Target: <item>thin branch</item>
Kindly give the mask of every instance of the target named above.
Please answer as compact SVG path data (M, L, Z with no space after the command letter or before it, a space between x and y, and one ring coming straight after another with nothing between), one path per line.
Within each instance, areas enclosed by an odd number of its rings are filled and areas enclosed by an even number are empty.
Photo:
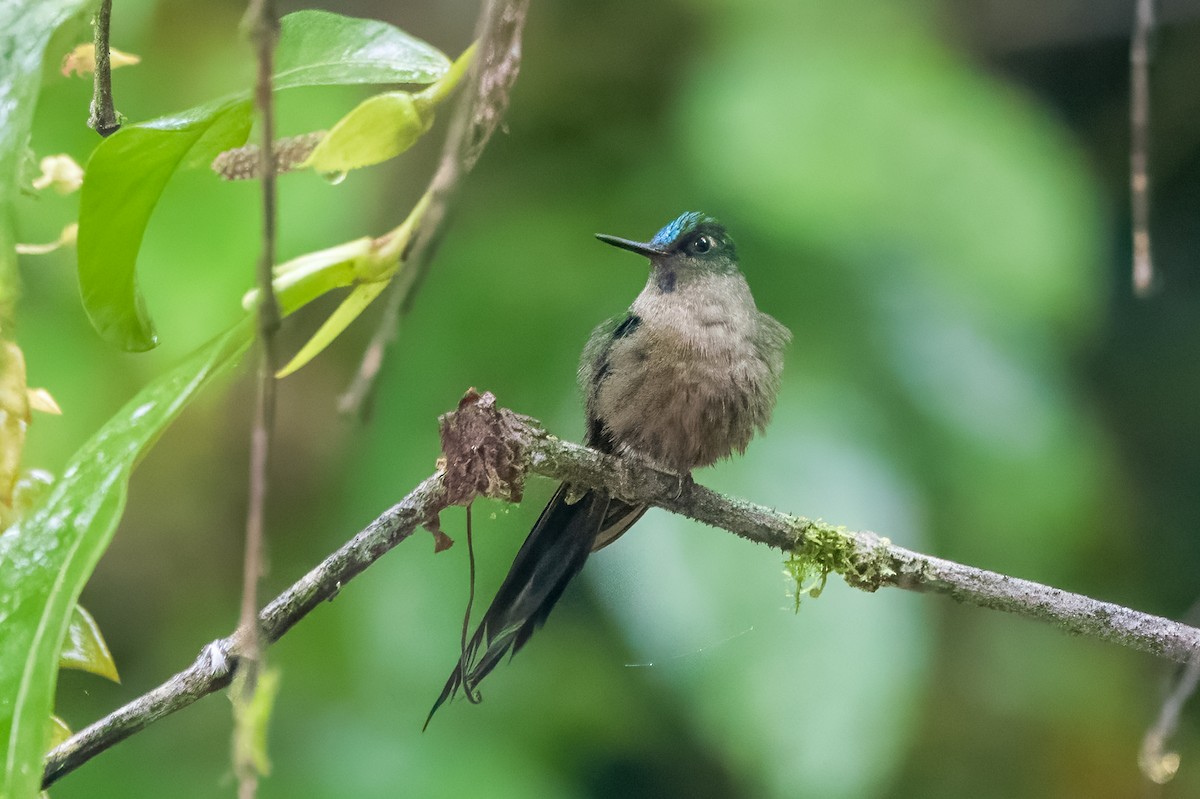
M259 615L259 625L264 642L274 643L301 619L325 601L332 600L346 583L407 537L427 519L433 518L445 506L441 475L434 475L423 482L403 500L383 514L264 608ZM50 753L44 775L44 786L48 787L98 754L160 719L186 707L202 697L228 686L239 663L244 644L239 632L208 644L192 664L158 687L80 731Z
M365 414L388 346L396 337L400 320L408 311L427 272L440 240L449 205L463 178L471 171L506 112L512 87L518 76L521 60L521 36L530 0L488 0L477 24L478 55L472 66L471 77L455 111L438 168L427 190L430 202L403 266L390 288L383 314L351 384L339 400L339 411L349 414Z
M479 494L519 502L525 477L531 473L607 491L631 503L649 503L801 557L842 574L850 585L869 591L890 587L944 594L964 603L1010 612L1054 624L1069 632L1115 643L1178 662L1186 662L1200 651L1200 629L1052 587L924 555L896 546L873 533L849 531L720 494L675 476L634 460L623 460L554 438L531 420L495 406L494 396L469 393L456 411L441 418L444 466L281 595L258 615L264 641L274 642L322 602L333 598L348 582L423 524L439 535L438 514L448 507L467 504ZM245 649L240 633L211 643L191 666L154 690L77 733L49 754L44 779L46 787L104 750L161 718L227 685Z
M1200 653L1196 653L1182 668L1176 669L1153 726L1149 728L1144 736L1138 755L1139 768L1147 779L1158 784L1165 784L1173 779L1181 763L1179 752L1169 751L1168 745L1177 728L1183 709L1200 684ZM1200 599L1192 605L1184 619L1186 623L1195 624L1200 618Z
M241 609L238 635L242 644L240 652L245 688L239 701L247 706L252 700L263 656L258 617L258 584L264 569L264 521L268 482L269 455L276 400L275 363L275 334L280 324L280 313L273 286L273 266L276 262L277 184L274 147L275 131L273 96L273 70L274 52L279 36L279 25L274 0L251 0L246 17L250 38L256 50L257 72L254 99L260 122L259 166L262 177L262 221L261 250L256 271L258 288L257 327L259 346L256 407L252 434ZM249 745L245 744L246 733L243 721L249 714L238 712L235 701L235 739L243 743L234 747L234 765L241 799L251 799L256 793L258 773Z
M1134 29L1130 47L1131 81L1130 126L1130 176L1133 261L1132 281L1135 295L1147 296L1153 288L1154 276L1151 254L1149 153L1150 107L1149 66L1151 60L1150 41L1155 23L1154 12L1154 0L1137 0Z
M110 40L111 10L112 0L103 0L94 20L94 55L95 65L93 85L93 97L90 106L88 125L103 137L107 137L118 130L122 124L115 110L111 83Z
M1177 752L1168 751L1167 745L1177 727L1183 708L1194 693L1200 680L1200 653L1196 653L1184 666L1173 688L1164 702L1155 723L1146 733L1138 757L1139 766L1145 777L1158 784L1164 784L1173 779L1182 760Z

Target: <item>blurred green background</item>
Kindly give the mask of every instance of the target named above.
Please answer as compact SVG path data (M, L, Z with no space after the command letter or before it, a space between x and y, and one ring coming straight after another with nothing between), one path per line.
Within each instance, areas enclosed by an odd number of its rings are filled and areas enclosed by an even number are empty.
M389 359L369 424L341 419L334 410L373 326L361 321L316 362L282 384L272 482L268 597L278 592L429 474L437 457L436 418L474 385L572 440L583 434L574 363L592 325L627 306L644 281L644 267L590 239L595 231L644 238L683 210L704 209L729 225L760 306L795 332L774 425L742 458L697 475L701 483L790 511L880 533L905 546L1180 619L1199 595L1200 286L1193 256L1200 244L1200 4L1162 2L1153 80L1154 245L1161 283L1149 301L1129 296L1127 112L1129 3L710 0L570 2L533 2L509 118L462 191L443 248ZM483 705L451 704L422 735L420 725L456 659L468 577L464 545L435 557L429 537L417 534L292 631L270 654L284 675L262 796L863 797L1185 797L1200 793L1200 729L1190 708L1176 741L1184 762L1176 782L1157 789L1138 776L1135 754L1172 670L1165 663L1016 618L895 590L868 597L837 584L793 614L779 554L654 510L629 536L594 558L533 644L487 679ZM249 364L180 419L136 472L124 523L82 599L103 628L125 680L120 686L70 671L61 676L58 710L76 728L158 684L236 624L252 386ZM54 470L139 387L238 317L257 253L257 189L193 171L171 182L146 235L139 276L164 344L149 355L119 354L93 334L79 306L71 252L24 260L16 337L27 354L30 384L49 387L65 412L33 426L26 464ZM142 55L142 65L114 73L118 109L135 121L182 109L248 85L250 50L236 33L243 3L117 0L112 45ZM228 701L209 698L107 752L54 788L56 798L230 795ZM401 220L429 178L446 120L410 154L332 186L307 173L281 179L281 259L387 229ZM455 55L469 43L478 6L460 0L335 3L330 10L385 19ZM476 506L481 597L489 598L553 485L537 481L520 507ZM83 160L96 141L85 125L90 82L48 76L32 143L38 155L66 151ZM279 97L282 133L328 127L364 90L298 90ZM21 205L19 239L49 241L74 216L77 199L45 196ZM329 297L287 324L283 348L295 350L337 302ZM442 524L461 541L464 515L451 511Z

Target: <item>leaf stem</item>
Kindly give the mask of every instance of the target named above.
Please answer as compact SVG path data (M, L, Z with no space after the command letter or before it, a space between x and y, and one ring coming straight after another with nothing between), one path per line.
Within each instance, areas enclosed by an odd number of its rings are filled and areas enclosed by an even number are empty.
M415 98L422 99L433 105L439 104L443 101L457 88L463 77L467 75L475 56L478 46L478 42L473 42L452 64L449 70L437 81L415 95Z
M88 125L104 138L119 130L121 126L120 118L115 110L111 84L110 33L112 0L102 0L100 7L94 20L94 52L95 66L93 84L93 97L90 106Z

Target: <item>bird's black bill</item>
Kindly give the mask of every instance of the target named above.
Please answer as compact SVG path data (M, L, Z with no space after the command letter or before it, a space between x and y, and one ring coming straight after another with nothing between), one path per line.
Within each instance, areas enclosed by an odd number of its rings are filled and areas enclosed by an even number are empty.
M649 257L661 256L667 253L663 250L646 243L634 241L606 234L596 234L596 238L605 243Z

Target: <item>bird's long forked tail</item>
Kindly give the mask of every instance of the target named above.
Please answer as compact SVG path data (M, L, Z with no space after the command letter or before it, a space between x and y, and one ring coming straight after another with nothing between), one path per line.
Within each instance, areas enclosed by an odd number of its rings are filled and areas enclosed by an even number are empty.
M641 516L645 506L632 506L596 491L588 491L575 502L568 502L569 486L560 487L541 514L518 553L510 570L472 637L463 649L459 661L431 710L423 728L427 727L435 712L462 687L470 702L478 701L475 690L480 681L491 672L506 653L516 653L544 622L570 581L577 575L596 544L604 545L613 540Z

